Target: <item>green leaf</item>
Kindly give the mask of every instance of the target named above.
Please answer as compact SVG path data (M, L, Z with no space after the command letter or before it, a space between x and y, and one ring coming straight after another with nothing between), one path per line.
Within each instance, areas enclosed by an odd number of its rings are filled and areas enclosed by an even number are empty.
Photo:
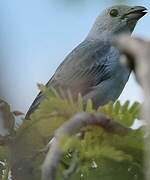
M83 111L83 99L80 93L78 95L78 103L77 101L78 110L79 112Z
M111 118L115 121L116 121L128 127L129 127L134 123L135 119L139 117L140 111L140 104L136 102L132 105L131 106L129 101L126 101L122 106L118 100L117 102L113 104L114 103L110 103L102 107L100 107L98 108L98 112L101 112L105 114Z
M90 99L88 99L86 107L86 112L92 113L94 111L93 106L92 100Z
M64 152L65 150L64 156L61 161L61 164L58 168L58 179L62 179L63 172L69 167L72 160L72 152L78 152L78 166L76 171L72 175L70 179L73 180L79 179L94 180L100 179L107 180L144 180L144 172L143 174L145 150L144 141L144 132L142 127L136 130L130 130L125 136L109 133L100 127L94 126L89 126L81 129L82 136L74 136L68 137L67 135L62 137L60 147ZM131 105L129 101L122 104L118 101L114 103L111 102L103 107L99 107L97 111L93 108L93 102L89 99L85 107L82 96L79 94L76 103L73 99L71 92L67 94L68 99L62 99L55 89L48 90L46 87L41 85L40 88L46 97L35 112L31 116L31 120L23 122L22 126L17 129L15 140L16 154L13 154L14 157L21 152L22 156L27 157L33 157L35 151L45 148L51 137L53 137L55 130L68 120L75 114L84 110L90 113L102 113L113 120L118 122L124 126L130 127L139 116L140 110L140 104L136 102ZM30 165L36 173L36 180L40 179L40 168L46 154L41 154L34 157L34 161L31 159Z

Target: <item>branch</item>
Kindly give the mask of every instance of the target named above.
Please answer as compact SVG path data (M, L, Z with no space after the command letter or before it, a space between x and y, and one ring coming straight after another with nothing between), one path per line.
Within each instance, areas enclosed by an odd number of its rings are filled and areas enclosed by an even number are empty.
M132 38L129 36L123 35L125 36L120 36L120 38L116 39L114 43L117 47L127 58L127 64L135 73L137 79L144 89L145 91L145 85L146 85L148 81L149 86L150 84L149 79L150 69L149 67L150 63L150 41L146 41L142 39L138 38Z
M54 139L51 144L43 165L42 168L42 180L55 180L56 178L56 171L61 159L62 155L63 155L63 151L60 146L61 137L65 136L63 135L71 136L79 132L81 128L86 126L89 125L96 125L105 128L108 132L117 134L122 135L123 135L127 134L130 130L130 128L127 128L116 122L106 117L102 114L92 114L84 112L82 112L77 114L68 121L65 123L56 131Z
M117 46L120 50L126 56L129 63L127 64L132 65L130 64L134 65L129 67L132 67L135 73L137 79L143 88L144 96L144 103L142 113L144 117L144 118L147 122L147 127L146 125L147 133L148 134L149 134L150 126L150 41L143 40L138 38L133 38L126 36L121 36L118 40L117 38L116 44ZM146 165L146 179L149 180L150 174L150 137L146 138L148 139L146 143L146 149L148 149L147 156L147 158L144 158L147 160Z

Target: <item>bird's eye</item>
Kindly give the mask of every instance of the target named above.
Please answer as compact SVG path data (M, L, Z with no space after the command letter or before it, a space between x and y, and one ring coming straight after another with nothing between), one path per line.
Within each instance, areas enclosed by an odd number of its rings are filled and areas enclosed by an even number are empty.
M110 15L113 17L119 16L118 15L119 13L117 9L113 9L110 11Z

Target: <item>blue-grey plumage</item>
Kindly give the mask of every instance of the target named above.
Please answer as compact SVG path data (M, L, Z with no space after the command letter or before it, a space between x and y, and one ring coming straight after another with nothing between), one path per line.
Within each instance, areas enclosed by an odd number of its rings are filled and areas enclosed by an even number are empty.
M98 16L91 30L85 40L76 47L65 59L60 65L46 86L50 89L52 87L59 91L60 88L65 91L69 89L75 99L79 93L81 93L85 102L90 98L93 102L95 108L101 105L103 105L110 101L114 101L118 98L122 91L128 79L130 74L130 70L126 67L121 65L119 61L120 55L119 51L112 44L113 38L123 33L131 34L137 22L140 18L146 14L146 8L139 6L133 6L133 7L122 5L119 5L108 8ZM45 97L40 92L34 101L26 115L26 119L29 119L30 114L35 111L35 110Z

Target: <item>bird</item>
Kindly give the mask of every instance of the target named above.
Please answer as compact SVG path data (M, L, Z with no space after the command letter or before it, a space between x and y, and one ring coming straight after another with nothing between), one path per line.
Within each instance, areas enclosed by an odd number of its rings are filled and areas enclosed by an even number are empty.
M75 100L80 92L85 103L90 99L92 100L94 109L106 104L110 101L114 102L120 95L125 86L125 85L129 78L131 70L125 66L122 66L119 60L121 55L119 51L113 44L113 39L123 34L131 35L139 19L143 17L147 12L146 7L140 6L114 5L114 6L107 8L102 12L98 16L95 21L91 29L85 39L67 55L63 62L59 65L54 74L45 86L49 89L53 88L59 91L61 89L65 91L70 90L71 94ZM37 109L40 104L46 97L40 92L35 99L29 109L24 119L30 119L30 115Z

